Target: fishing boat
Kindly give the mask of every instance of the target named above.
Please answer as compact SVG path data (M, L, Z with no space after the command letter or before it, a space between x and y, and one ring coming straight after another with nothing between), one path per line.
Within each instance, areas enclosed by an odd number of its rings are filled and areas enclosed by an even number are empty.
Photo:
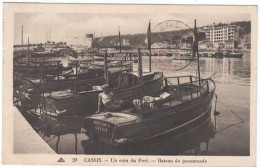
M176 53L172 54L172 59L175 60L198 60L194 57L193 56L191 53L187 52L182 52L184 53Z
M212 53L211 57L214 58L223 58L224 56L223 52L214 52L216 53Z
M73 71L71 67L63 67L62 64L55 65L51 64L42 65L26 64L15 64L14 67L14 72L20 73L22 75L28 77L32 77L36 78L40 77L44 74L45 75L56 75L59 73L60 75L66 73Z
M210 140L215 137L216 130L211 120L211 116L207 114L207 116L192 124L186 127L172 133L162 136L150 141L141 142L133 144L124 145L120 147L111 147L111 145L96 142L90 139L83 141L81 145L83 146L85 154L97 154L130 155L203 155L208 151L209 147Z
M108 63L108 68L112 68L121 67L125 69L127 71L132 71L133 69L133 63L131 62L126 62L122 61L124 62L116 61L111 61L109 62ZM97 62L91 62L91 67L90 65L89 69L99 69L104 67L104 62L105 61L101 62L95 61Z
M119 146L123 144L139 142L149 140L179 129L210 114L212 101L215 89L215 86L211 87L209 86L215 83L210 79L199 79L196 77L190 76L186 76L186 78L191 78L190 82L180 83L175 85L168 81L174 78L165 78L164 82L168 83L163 90L159 91L151 96L145 96L140 100L135 99L132 103L128 103L128 107L120 112L105 111L104 113L92 115L86 119L84 127L91 136L99 142L115 146ZM177 81L184 77L176 77L176 82Z
M235 50L231 51L233 50L228 50L224 53L224 57L227 58L242 58L243 56L243 52L242 52L238 50L239 51L233 51Z
M43 109L46 114L53 117L60 118L65 117L63 118L69 117L70 120L72 116L85 116L93 114L97 111L98 95L102 92L101 85L96 82L92 82L94 83L87 89L85 91L77 92L77 94L71 91L56 92L52 92L49 96L47 96L42 99ZM109 89L114 95L115 99L131 100L136 98L139 94L140 90L140 86L139 82L138 77L135 73L123 73L120 75L109 75L109 81L108 83L110 87ZM161 89L163 76L162 73L151 73L143 75L144 79L143 85L145 85L147 89L143 89L143 93L148 95L153 93ZM95 86L92 85L95 84Z
M200 71L198 47L198 42L195 42L193 48L194 48L194 52L197 56L198 68L198 77L190 76L163 77L163 84L162 89L157 89L153 94L147 95L142 94L141 90L138 97L130 102L128 101L126 106L122 107L120 111L113 111L112 109L108 109L101 113L86 117L84 124L84 129L86 130L86 134L96 142L106 144L112 146L123 146L136 143L149 141L167 134L172 133L188 126L210 115L212 107L212 102L215 92L215 82L210 78L201 79L200 75ZM143 80L142 75L142 61L141 54L139 54L139 76L140 90L144 89L147 90L147 86L142 84ZM195 41L197 41L197 39L196 20L194 31Z

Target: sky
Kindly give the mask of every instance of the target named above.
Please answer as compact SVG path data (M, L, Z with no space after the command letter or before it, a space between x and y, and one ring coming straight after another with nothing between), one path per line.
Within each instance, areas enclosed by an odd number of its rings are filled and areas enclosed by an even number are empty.
M65 41L69 38L78 37L82 37L86 34L90 34L95 32L95 36L98 37L118 34L118 30L119 28L122 35L129 34L146 33L147 31L149 20L151 21L151 31L157 31L158 27L157 24L166 20L179 20L191 27L194 27L194 19L197 19L197 26L211 25L215 22L216 24L220 22L223 23L228 23L236 21L250 21L250 14L212 14L191 14L193 13L185 14L174 13L164 14L157 13L155 14L126 14L128 13L120 14L82 13L16 13L14 19L14 44L21 44L21 30L23 24L24 34L24 44L28 37L30 38L30 43L36 43L45 42L51 38L52 41Z

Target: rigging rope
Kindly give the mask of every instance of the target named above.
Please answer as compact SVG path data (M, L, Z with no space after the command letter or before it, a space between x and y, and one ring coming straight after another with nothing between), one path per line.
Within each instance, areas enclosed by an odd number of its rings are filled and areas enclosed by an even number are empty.
M227 107L228 111L230 111L234 116L240 120L240 122L231 124L229 125L228 126L216 131L216 133L218 133L227 129L234 126L244 123L245 121L240 117L232 110ZM220 103L222 103L225 107L226 104L222 101L218 99ZM216 97L216 102L217 100L217 95Z
M189 60L191 61L183 67L178 69L172 70L174 71L178 71L182 70L186 68L191 64L193 60Z

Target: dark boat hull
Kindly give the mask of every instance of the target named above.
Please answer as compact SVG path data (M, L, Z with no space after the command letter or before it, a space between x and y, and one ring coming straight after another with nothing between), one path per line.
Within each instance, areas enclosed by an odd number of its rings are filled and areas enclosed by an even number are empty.
M148 141L132 143L129 143L125 145L121 145L121 147L114 147L110 145L96 142L90 139L91 140L84 141L83 145L85 154L105 154L126 155L185 155L188 150L190 154L191 149L195 153L202 153L208 150L205 147L204 150L199 149L202 142L209 142L211 138L213 138L215 134L215 129L212 123L211 118L210 112L199 119L193 122L186 126L174 131L150 140Z
M241 53L237 53L239 54L225 54L224 57L227 58L242 58L243 56L243 54Z

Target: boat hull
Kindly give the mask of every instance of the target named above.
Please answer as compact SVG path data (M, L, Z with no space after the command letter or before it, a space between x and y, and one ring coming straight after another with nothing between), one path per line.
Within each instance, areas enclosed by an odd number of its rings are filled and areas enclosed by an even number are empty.
M233 54L225 54L224 57L227 58L242 58L243 56L243 54L241 53L236 54L232 53Z

